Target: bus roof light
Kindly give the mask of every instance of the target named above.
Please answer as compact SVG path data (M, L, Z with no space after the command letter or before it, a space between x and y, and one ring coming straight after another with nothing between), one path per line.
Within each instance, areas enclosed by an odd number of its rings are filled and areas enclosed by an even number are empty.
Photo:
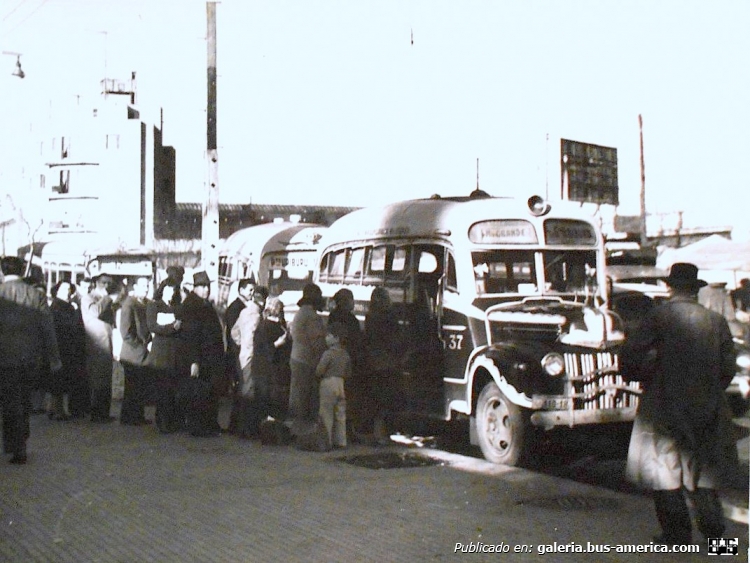
M542 216L547 214L551 209L551 205L547 202L540 196L534 195L528 199L528 206L530 211L532 215L537 216Z

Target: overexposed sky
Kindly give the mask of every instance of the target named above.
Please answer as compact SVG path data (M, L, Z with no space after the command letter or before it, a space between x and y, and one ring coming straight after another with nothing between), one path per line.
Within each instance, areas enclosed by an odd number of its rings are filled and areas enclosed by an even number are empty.
M475 187L478 157L481 188L494 195L560 194L559 138L618 148L621 213L637 214L640 183L638 114L643 114L648 211L653 212L685 211L685 226L734 224L737 238L749 232L750 124L750 3L745 0L543 1L410 1L226 0L218 4L218 120L220 200L229 203L367 205L414 197L466 194ZM164 111L165 142L177 148L178 200L202 201L206 175L206 3L194 0L0 0L0 43L3 51L19 52L27 78L10 86L21 89L26 112L54 96L97 97L102 76L127 79L131 70L137 71L139 103L149 115ZM13 70L14 57L3 56L1 69ZM1 73L0 82L6 82L18 80Z

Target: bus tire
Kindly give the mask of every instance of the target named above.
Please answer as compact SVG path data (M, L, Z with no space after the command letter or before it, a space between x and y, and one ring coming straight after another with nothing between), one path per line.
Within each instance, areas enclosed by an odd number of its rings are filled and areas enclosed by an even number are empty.
M477 400L476 419L477 438L484 457L489 461L494 463L515 466L522 462L528 447L528 443L533 433L527 413L519 406L511 402L499 388L495 382L490 382L482 390Z

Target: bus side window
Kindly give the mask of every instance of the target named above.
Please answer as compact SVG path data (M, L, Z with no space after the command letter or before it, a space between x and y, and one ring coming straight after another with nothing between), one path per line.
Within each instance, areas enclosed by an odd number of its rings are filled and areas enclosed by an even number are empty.
M350 284L355 284L360 285L362 282L362 276L364 268L365 258L365 247L353 249L351 252L346 271L345 283Z
M447 256L446 274L445 285L445 289L454 293L458 293L457 280L457 276L456 269L455 260L452 253L448 251Z
M342 249L332 254L329 258L328 282L342 282L345 269L346 255L346 249Z
M385 277L385 284L388 286L396 286L401 287L406 279L406 274L408 259L408 247L395 247L393 253L386 270Z
M402 303L406 301L406 293L408 289L406 286L407 280L407 268L409 261L409 247L404 246L398 247L389 247L389 255L386 263L386 267L384 285L388 290L393 303Z
M332 253L326 253L322 258L319 265L319 278L318 276L319 281L324 283L328 281L328 269L329 259Z
M382 285L384 281L384 277L385 271L388 246L377 246L370 247L368 256L366 262L367 265L365 271L363 282L364 285Z
M227 257L223 256L219 258L219 276L229 277L231 272L231 267L228 261Z

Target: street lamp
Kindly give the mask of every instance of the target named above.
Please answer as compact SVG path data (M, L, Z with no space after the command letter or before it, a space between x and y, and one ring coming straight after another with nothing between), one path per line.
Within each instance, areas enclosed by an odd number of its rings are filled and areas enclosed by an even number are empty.
M20 59L21 53L11 52L7 51L3 51L2 54L5 55L16 56L17 59L14 71L11 74L21 79L25 78L25 73L21 66Z

